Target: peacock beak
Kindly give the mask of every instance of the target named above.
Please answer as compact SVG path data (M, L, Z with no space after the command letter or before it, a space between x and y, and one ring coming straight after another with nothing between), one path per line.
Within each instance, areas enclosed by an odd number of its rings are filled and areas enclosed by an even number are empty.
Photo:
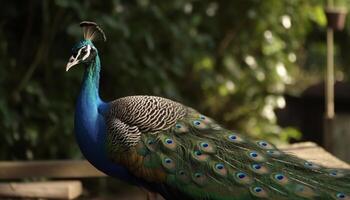
M79 64L79 60L77 59L78 55L75 59L74 56L71 56L66 66L66 71L67 71L72 67L78 64Z

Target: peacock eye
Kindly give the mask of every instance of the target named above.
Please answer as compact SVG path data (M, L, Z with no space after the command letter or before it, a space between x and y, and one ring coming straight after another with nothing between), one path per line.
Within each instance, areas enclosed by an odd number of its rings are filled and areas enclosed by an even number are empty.
M332 171L328 174L332 176L337 176L338 174L336 170Z
M257 170L261 169L261 165L259 164L253 164L252 167Z
M246 177L246 174L242 172L240 172L235 175L240 179L242 179Z
M265 141L258 141L257 143L260 148L267 149L273 149L274 148L273 145L272 145L269 143Z
M310 169L318 169L321 167L317 165L307 161L305 163L304 161L304 166Z
M258 193L263 191L264 190L260 187L256 187L255 186L254 191Z
M280 181L284 179L284 175L280 174L277 174L274 176L276 180Z
M233 141L237 139L237 136L235 135L229 135L229 140Z
M165 142L168 144L172 144L173 142L173 140L172 140L168 138L167 140L166 138Z
M209 144L205 142L201 142L203 143L200 143L201 147L205 148L209 147Z
M202 123L200 121L196 120L192 122L194 123L193 124L197 126L198 126Z
M202 174L198 172L197 174L196 172L194 176L197 178L199 178L203 175Z
M85 56L87 52L87 48L85 47L84 46L81 50L81 51L80 55L83 56Z
M203 154L201 152L197 150L196 152L195 150L195 155L197 156L201 156Z
M257 156L258 158L258 154L255 152L251 152L249 155L252 157L256 158Z
M219 163L215 165L216 169L220 170L224 169L224 165L220 163Z
M345 194L340 192L341 193L337 193L336 196L338 199L345 199L346 197L346 195Z

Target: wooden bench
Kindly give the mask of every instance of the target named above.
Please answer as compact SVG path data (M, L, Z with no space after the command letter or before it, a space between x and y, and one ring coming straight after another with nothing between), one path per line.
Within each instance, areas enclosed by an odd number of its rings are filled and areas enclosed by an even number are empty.
M105 177L106 175L96 169L88 162L84 160L54 160L50 161L0 161L0 182L5 180L8 182L0 183L0 197L19 197L69 199L73 199L79 196L82 192L82 186L80 181L55 181L33 182L26 183L14 182L11 181L27 178L36 178L40 177L51 178L78 179L82 178ZM287 152L307 160L332 168L343 168L350 169L350 166L346 163L338 159L314 143L307 142L284 146L279 147ZM119 199L145 199L144 193L138 192L119 195Z

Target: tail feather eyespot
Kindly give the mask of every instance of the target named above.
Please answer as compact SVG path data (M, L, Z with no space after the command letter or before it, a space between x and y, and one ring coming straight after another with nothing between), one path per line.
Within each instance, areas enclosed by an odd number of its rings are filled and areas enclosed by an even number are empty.
M329 169L325 170L328 176L330 176L336 178L341 178L345 176L345 174L342 170L336 169Z
M176 166L176 164L174 160L169 157L165 157L162 159L162 163L163 167L169 171L174 171Z
M321 169L321 167L320 166L308 161L305 161L304 164L305 167L311 169Z
M261 162L265 161L265 157L259 153L255 151L249 151L248 153L248 157L252 160L257 162Z
M177 146L176 142L174 138L166 137L165 136L162 140L162 143L164 147L171 150L175 150Z
M208 127L207 123L204 122L200 120L195 120L193 121L192 122L193 126L197 129L207 129Z
M188 128L185 124L181 123L176 123L174 127L174 131L177 133L184 133L188 132Z
M227 170L225 166L223 165L225 164L220 163L216 163L213 167L215 173L220 176L226 177L227 175Z
M258 174L265 174L269 173L269 169L265 166L261 164L257 163L252 164L250 167L252 170L252 171Z
M207 124L213 123L212 122L212 120L208 117L203 115L199 115L198 121L199 120L200 120Z
M146 147L151 151L153 152L157 150L157 141L155 139L151 138L149 140L148 138L145 142Z
M252 180L250 176L249 176L244 172L237 172L233 175L235 180L235 181L240 184L251 184L252 182Z
M280 173L274 173L276 174L272 174L272 179L277 183L281 185L285 185L290 182L289 181L289 180L284 174Z
M203 142L199 142L198 145L199 149L204 152L207 153L215 153L216 151L216 150L215 146L211 143L206 141L201 141Z
M178 170L176 173L176 175L177 179L178 179L183 183L189 183L190 179L188 175L185 170L181 169L182 170Z
M269 143L265 141L257 141L257 144L260 148L265 149L274 149L274 146Z
M276 157L280 157L282 154L283 153L277 150L267 150L266 152L268 156L278 158Z
M259 186L252 186L254 187L250 187L250 190L251 194L257 197L262 198L268 198L268 194L266 190L263 187Z
M333 197L334 199L339 200L350 200L350 196L342 192L338 192L334 194Z
M233 133L229 134L228 134L226 139L231 142L238 143L242 143L244 141L242 137L237 134Z
M209 155L206 154L199 150L194 150L196 151L193 151L192 155L194 159L200 162L205 162L209 160Z
M206 181L207 183L207 177L204 173L200 172L197 172L192 175L192 180L197 184L202 186L205 185Z

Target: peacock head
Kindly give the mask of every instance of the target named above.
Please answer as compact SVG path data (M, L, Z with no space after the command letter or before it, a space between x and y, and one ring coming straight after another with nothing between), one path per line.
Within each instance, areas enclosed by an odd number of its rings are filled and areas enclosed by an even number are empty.
M80 25L83 29L84 37L84 39L76 44L72 49L72 55L69 60L66 66L66 71L67 71L72 67L81 63L86 64L93 62L98 52L96 48L93 44L92 42L95 38L97 34L98 35L102 36L103 40L106 41L106 37L103 31L97 24L93 22L84 21L80 23Z

